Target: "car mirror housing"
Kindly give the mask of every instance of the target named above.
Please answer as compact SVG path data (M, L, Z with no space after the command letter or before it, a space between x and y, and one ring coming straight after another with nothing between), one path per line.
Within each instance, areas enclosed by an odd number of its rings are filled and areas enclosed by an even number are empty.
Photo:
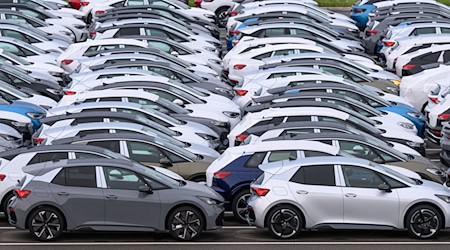
M160 164L164 166L172 166L172 163L169 159L165 157L166 158L161 158L160 160Z
M153 193L152 189L148 186L144 185L142 186L140 186L138 190L141 192L151 194Z
M387 184L383 183L384 184L380 184L378 187L378 189L382 191L389 192L389 193L392 192L390 188Z

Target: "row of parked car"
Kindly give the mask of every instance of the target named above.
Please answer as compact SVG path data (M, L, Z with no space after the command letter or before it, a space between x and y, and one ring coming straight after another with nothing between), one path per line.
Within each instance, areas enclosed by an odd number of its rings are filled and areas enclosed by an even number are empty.
M401 93L405 79L384 69L373 56L365 53L367 43L359 37L361 25L349 17L320 8L311 0L276 0L235 2L220 12L190 7L175 0L70 1L72 8L60 0L13 1L0 6L0 17L11 12L15 15L0 21L0 58L0 93L4 104L0 105L0 133L3 140L0 156L0 206L11 223L19 229L28 230L35 239L45 241L58 239L64 232L86 230L109 231L167 231L177 240L195 240L205 231L221 228L224 210L231 210L239 221L268 229L274 237L283 239L296 237L303 229L327 227L336 228L407 229L414 238L427 239L436 237L441 229L449 225L447 169L426 158L424 135L427 128L422 112ZM226 41L220 40L220 23L226 28ZM38 27L32 17L46 23ZM223 41L230 51L224 55Z

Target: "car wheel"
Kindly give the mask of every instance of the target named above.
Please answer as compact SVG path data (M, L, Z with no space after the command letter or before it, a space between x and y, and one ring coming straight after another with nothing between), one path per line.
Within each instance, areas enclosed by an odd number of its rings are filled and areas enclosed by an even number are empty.
M217 22L219 26L220 27L222 28L226 26L227 21L228 17L228 11L229 7L222 7L216 11Z
M14 196L14 195L12 192L5 195L3 204L2 205L2 210L6 218L9 219L8 216L8 208L10 203L11 203Z
M267 224L269 231L275 238L282 239L289 239L294 238L300 233L303 222L303 218L300 212L295 207L288 205L281 205L272 209L269 213L267 219Z
M48 241L55 240L61 236L63 232L65 225L64 219L61 213L57 210L53 208L49 207L40 207L32 212L29 217L28 222L28 227L33 237L40 241Z
M243 223L247 223L246 217L245 217L247 206L247 200L250 196L251 195L249 190L245 189L237 193L234 197L232 201L232 210L235 218L239 220L239 222Z
M204 223L203 218L200 212L196 209L192 207L187 206L183 206L176 209L169 215L168 220L168 226L169 232L174 239L182 241L188 241L197 239L200 235L204 227Z
M406 226L410 235L414 238L421 239L431 239L437 237L442 227L442 217L438 211L438 210L431 206L425 205L422 205L415 207L407 214L406 221Z

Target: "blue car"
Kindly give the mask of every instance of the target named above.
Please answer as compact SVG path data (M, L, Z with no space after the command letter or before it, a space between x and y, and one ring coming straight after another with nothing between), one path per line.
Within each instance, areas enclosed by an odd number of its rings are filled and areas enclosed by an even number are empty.
M12 112L20 114L30 118L33 124L33 131L36 131L41 125L40 119L46 116L46 110L37 105L30 103L22 101L15 101L11 103L8 102L4 100L1 101L3 101L0 105L0 110Z
M228 36L226 40L227 48L229 50L231 50L234 46L233 41L237 39L238 33L237 31L242 28L247 27L247 25L246 24L257 21L258 20L257 16L256 18L251 18L246 20L233 30Z
M351 18L356 21L356 26L361 29L359 30L364 30L369 19L369 15L372 11L376 9L376 6L372 4L364 4L362 5L354 5L352 8L350 15Z
M423 137L424 137L425 127L425 120L422 114L412 107L404 104L396 103L397 104L391 106L385 107L377 107L378 111L379 110L389 111L400 115L406 118L413 123L416 127L418 131L418 136Z

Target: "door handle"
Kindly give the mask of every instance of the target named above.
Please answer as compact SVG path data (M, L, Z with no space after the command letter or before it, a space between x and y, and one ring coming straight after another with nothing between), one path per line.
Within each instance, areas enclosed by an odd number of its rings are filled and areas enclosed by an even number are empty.
M352 198L357 197L357 195L353 193L346 193L345 196L348 197Z
M106 198L109 199L116 199L119 198L115 195L107 195Z
M308 191L304 190L297 190L297 194L308 194Z
M57 195L62 196L67 196L70 194L66 192L58 192Z

